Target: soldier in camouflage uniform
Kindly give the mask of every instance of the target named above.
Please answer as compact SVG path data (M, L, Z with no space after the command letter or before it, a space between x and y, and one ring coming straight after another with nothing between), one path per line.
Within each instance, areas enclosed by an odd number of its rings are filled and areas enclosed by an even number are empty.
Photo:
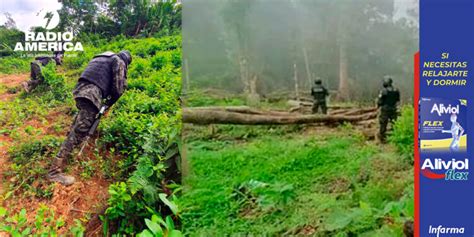
M327 89L322 85L322 81L320 79L316 79L318 80L315 80L315 85L312 87L311 92L312 97L313 95L314 100L312 108L312 112L313 114L318 113L320 107L323 114L327 114L327 109L326 98L329 94Z
M393 124L397 117L398 116L397 111L397 105L400 100L400 94L399 90L393 87L391 78L385 78L383 84L384 88L380 91L377 104L380 110L379 119L379 138L381 142L385 142L386 136L387 126L389 122Z
M30 80L22 83L22 85L26 92L28 93L35 89L36 87L44 81L44 79L41 72L41 68L46 65L50 62L54 61L57 65L61 65L62 63L63 53L61 52L54 52L54 56L52 57L48 57L44 56L35 58L35 61L31 62L30 66L31 76Z
M95 56L81 75L75 88L73 94L77 107L79 111L66 139L61 146L57 155L53 161L48 173L47 178L51 181L60 183L64 185L71 185L75 181L74 177L64 174L63 171L66 162L70 157L74 148L81 144L87 136L89 130L92 126L103 104L109 107L115 103L120 98L127 86L127 68L133 59L128 51L122 51L117 54L110 52L106 52Z

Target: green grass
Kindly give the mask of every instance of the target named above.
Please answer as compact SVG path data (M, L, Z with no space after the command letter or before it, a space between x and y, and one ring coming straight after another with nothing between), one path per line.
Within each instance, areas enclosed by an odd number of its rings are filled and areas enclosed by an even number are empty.
M349 127L341 127L333 134L327 133L316 136L300 135L295 133L268 135L263 135L244 141L232 141L197 139L188 142L188 158L191 171L186 180L185 190L182 199L184 231L191 236L221 236L231 234L265 234L271 236L308 234L318 236L351 236L355 234L365 234L369 236L401 236L403 221L412 218L412 179L412 169L409 163L400 159L397 154L375 144L367 142Z

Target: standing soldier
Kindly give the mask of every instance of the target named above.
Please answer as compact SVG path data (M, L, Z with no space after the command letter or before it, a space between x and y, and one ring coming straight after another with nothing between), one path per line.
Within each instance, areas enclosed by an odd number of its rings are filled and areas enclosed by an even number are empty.
M48 173L47 178L51 181L60 183L64 185L70 185L75 182L75 178L63 173L66 161L70 158L73 149L82 143L88 135L89 131L98 117L101 109L103 105L110 107L120 98L127 86L127 68L132 60L130 53L125 50L116 54L112 52L106 52L95 56L81 75L75 88L73 94L77 107L79 111L66 139L61 146L57 155L53 161Z
M30 70L31 76L30 80L22 83L22 85L26 92L28 93L35 89L38 85L45 81L44 80L41 70L42 67L47 65L49 62L54 61L56 65L61 65L62 63L63 53L61 52L54 52L54 53L53 57L49 57L45 56L35 58L35 61L31 62L30 66Z
M315 80L315 85L312 87L311 92L312 97L313 95L314 100L313 104L312 111L313 114L318 113L320 107L323 114L327 114L327 109L326 98L329 94L326 88L322 85L322 81L320 79L316 79L318 80Z
M387 126L389 122L393 124L397 117L397 105L400 100L400 93L398 89L392 86L392 79L389 77L384 79L383 84L384 88L380 91L377 104L380 110L379 121L379 138L381 142L385 142L386 136Z

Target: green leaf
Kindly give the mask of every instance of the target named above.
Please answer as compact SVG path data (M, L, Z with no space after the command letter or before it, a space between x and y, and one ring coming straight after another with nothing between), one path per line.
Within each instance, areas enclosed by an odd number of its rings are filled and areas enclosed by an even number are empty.
M177 215L179 210L178 211L178 206L169 200L167 199L166 194L162 193L161 194L160 192L159 197L163 202L166 205L170 208L173 213L173 214Z
M26 213L27 215L26 210L27 209L22 209L20 212L20 217L25 217L26 219Z
M414 217L414 200L415 199L411 198L410 199L409 198L405 204L405 208L404 211L406 215L410 217Z
M138 233L137 237L154 237L153 232L152 234L149 230L146 230L142 231L139 235Z
M159 223L165 226L166 224L166 223L161 216L153 215L151 220L156 223Z
M330 214L326 219L325 224L326 222L326 228L328 231L332 231L342 229L349 225L353 219L353 215L349 214L349 212L342 210L338 209Z
M8 192L4 195L3 199L6 200L10 197L12 196L13 192L14 191L10 191Z
M167 216L166 219L166 225L168 230L174 230L175 226L174 228L174 223L171 216Z
M172 230L168 233L168 237L181 237L183 236L181 232L182 231L176 230Z
M145 222L147 226L152 232L155 235L157 235L161 233L162 235L163 231L161 227L158 223L152 222L151 220L147 219L145 219Z
M22 236L26 236L30 234L31 230L31 228L27 227L29 228L24 229L21 234Z
M5 208L1 207L0 208L0 217L2 217L6 216L7 212L7 210Z

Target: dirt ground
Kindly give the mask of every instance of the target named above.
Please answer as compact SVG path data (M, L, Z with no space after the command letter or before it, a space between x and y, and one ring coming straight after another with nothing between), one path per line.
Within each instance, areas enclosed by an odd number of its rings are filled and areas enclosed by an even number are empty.
M28 73L24 73L22 74L18 74L4 75L0 75L0 84L5 86L8 87L14 87L18 86L24 81L28 80L30 75Z

